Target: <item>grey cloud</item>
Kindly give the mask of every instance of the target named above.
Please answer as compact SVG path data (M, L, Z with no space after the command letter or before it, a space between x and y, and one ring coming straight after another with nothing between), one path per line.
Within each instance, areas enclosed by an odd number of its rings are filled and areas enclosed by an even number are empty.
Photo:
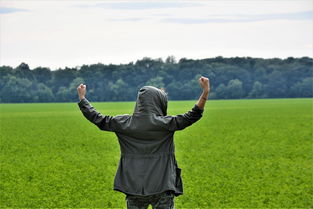
M124 2L106 2L95 4L78 5L75 7L84 8L91 8L89 7L96 8L94 7L101 8L113 9L122 10L138 10L157 9L180 8L193 7L199 7L204 5L204 4L196 2L182 2L184 1L179 2L179 1L174 2L158 1L137 1L132 2L126 1Z
M115 21L129 22L138 21L151 20L166 23L190 24L194 24L217 23L227 23L250 22L265 21L282 19L287 20L313 20L313 10L310 11L307 11L292 13L273 14L251 15L234 14L232 15L209 15L205 18L203 17L199 18L179 17L170 17L173 15L167 14L151 14L145 17L139 17L117 18L112 18L108 20Z
M150 19L148 18L139 18L133 17L135 18L113 18L107 19L111 21L122 22L120 21L124 22L127 21L125 22L129 21L134 22L146 20Z
M214 15L210 16L207 18L164 18L160 19L160 22L170 23L189 24L194 24L215 23L225 23L246 22L252 22L270 20L277 20L281 19L288 20L313 20L313 10L308 11L299 12L291 13L272 14L256 15L238 15L218 16Z

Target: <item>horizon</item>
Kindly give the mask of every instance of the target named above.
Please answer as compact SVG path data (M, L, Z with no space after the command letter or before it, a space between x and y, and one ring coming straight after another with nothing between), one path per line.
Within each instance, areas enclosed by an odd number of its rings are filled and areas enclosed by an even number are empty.
M52 68L48 66L38 66L32 67L26 62L22 62L15 66L5 65L0 65L0 67L4 67L5 66L13 68L13 69L16 68L23 63L27 64L28 65L30 70L32 70L40 67L43 68L48 68L52 71L69 68L79 68L85 65L87 66L100 64L105 65L127 65L132 64L130 63L136 64L136 62L145 59L143 58L148 58L152 60L156 60L160 58L162 57L159 57L155 58L149 57L142 57L141 59L137 59L137 60L126 63L121 63L117 64L113 63L104 63L100 62L88 64L77 65L72 67L68 66L60 67L56 68ZM266 59L264 60L273 59L278 59L285 60L289 58L299 59L304 58L306 58L313 59L313 55L312 57L306 56L297 57L291 56L282 58L280 57L271 57L267 58L261 57L255 57L245 56L239 57L241 56L226 57L220 56L216 56L214 57L210 57L195 59L186 57L182 57L179 59L178 60L175 56L175 63L176 65L179 61L179 60L184 58L190 60L198 60L213 59L218 57L222 57L224 59L241 58L262 59ZM162 58L162 61L165 62L166 56L164 59ZM169 55L172 56L174 55Z
M103 63L99 62L95 63L78 65L72 67L68 66L60 67L56 68L52 68L48 66L38 66L32 67L27 63L22 61L22 62L15 66L5 65L0 65L0 68L5 66L7 67L16 68L23 63L28 65L30 70L32 70L40 67L43 68L47 68L51 70L52 71L69 68L73 69L74 68L78 69L83 66L88 66L100 64L107 66L108 65L118 65L116 66L123 65L127 65L132 64L130 63L136 64L136 62L145 59L143 58L148 58L152 60L156 60L160 58L160 57L155 58L147 57L143 57L140 59L138 59L134 61L131 61L127 63L121 63L117 64L113 63ZM258 59L265 59L263 60L278 59L285 60L289 58L299 59L304 58L306 58L313 59L313 55L312 57L306 56L297 57L291 56L282 58L280 57L273 57L267 58L259 57L241 56L243 57L238 56L228 57L218 56L214 56L216 57L211 57L195 59L186 57L182 57L179 59L178 60L175 56L175 63L176 65L179 61L179 60L184 58L190 60L198 60L213 59L218 57L222 57L223 59L242 58L247 59L245 58ZM166 58L165 59L161 58L164 63Z

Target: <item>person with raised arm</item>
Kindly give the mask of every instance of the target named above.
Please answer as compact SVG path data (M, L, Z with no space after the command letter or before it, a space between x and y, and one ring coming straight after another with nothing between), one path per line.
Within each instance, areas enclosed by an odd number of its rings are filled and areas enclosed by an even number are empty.
M196 104L187 113L171 116L167 114L167 107L168 101L166 91L152 86L144 86L139 89L134 110L132 115L126 114L113 116L100 114L90 103L86 98L86 85L81 84L76 88L80 99L78 105L85 118L97 126L101 130L115 132L120 146L121 153L119 163L114 180L114 190L124 193L127 207L129 209L147 209L150 203L154 209L174 209L174 198L183 194L183 185L181 175L181 168L179 168L175 155L174 136L175 131L182 130L196 122L202 117L205 105L209 95L210 89L209 79L202 76L198 80L202 90L201 94Z

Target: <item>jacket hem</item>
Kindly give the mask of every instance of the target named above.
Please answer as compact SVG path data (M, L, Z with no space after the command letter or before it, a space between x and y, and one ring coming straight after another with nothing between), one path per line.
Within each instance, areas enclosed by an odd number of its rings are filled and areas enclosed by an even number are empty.
M124 193L125 195L129 195L144 196L148 196L157 194L162 193L169 190L173 191L175 196L177 197L178 196L183 195L183 192L180 192L172 188L170 188L164 189L158 192L146 194L144 195L136 193L128 192L127 192L121 188L119 187L114 187L113 190Z

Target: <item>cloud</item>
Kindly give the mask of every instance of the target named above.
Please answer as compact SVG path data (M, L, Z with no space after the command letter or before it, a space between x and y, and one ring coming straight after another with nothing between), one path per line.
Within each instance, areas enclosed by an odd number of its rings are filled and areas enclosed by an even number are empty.
M95 8L93 7L121 10L138 10L157 9L162 9L177 8L196 7L200 7L204 5L204 4L196 2L175 2L155 1L144 1L132 2L126 1L124 2L107 2L95 4L83 5L78 5L75 7L84 8Z
M24 9L14 8L4 7L0 7L0 14L5 14L17 12L24 12L29 10Z
M147 20L150 18L140 18L135 17L133 18L113 18L107 19L111 21L122 22L134 22Z
M280 19L287 20L313 20L313 10L308 11L299 12L291 13L272 14L254 15L228 15L220 16L214 15L210 16L207 18L164 18L160 19L160 22L172 23L189 24L194 24L215 23L225 23L246 22L254 22L258 21L275 20L282 20Z

